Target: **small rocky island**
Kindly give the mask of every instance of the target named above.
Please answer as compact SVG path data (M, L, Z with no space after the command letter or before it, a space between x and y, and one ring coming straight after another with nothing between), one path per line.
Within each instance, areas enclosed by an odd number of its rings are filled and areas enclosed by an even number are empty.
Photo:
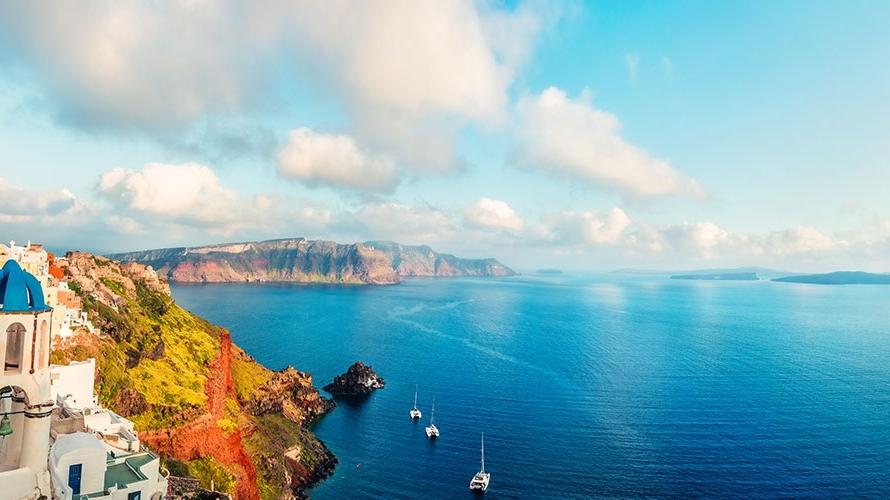
M325 386L324 390L336 397L358 397L370 395L372 391L379 389L384 387L385 383L384 379L380 377L373 371L372 367L360 361L355 363L348 368L347 372L334 378L333 382Z

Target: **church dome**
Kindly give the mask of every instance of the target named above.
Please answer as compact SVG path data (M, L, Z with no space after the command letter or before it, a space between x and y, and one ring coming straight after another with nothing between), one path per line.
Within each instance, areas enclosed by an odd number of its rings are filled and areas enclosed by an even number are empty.
M42 312L50 309L45 302L42 288L38 280L31 274L21 269L18 263L9 259L0 271L0 312L6 313L13 312Z

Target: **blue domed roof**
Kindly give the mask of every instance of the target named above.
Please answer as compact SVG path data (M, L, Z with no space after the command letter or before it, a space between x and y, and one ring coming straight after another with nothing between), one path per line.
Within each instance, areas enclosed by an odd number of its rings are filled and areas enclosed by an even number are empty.
M40 312L52 309L45 304L42 287L37 279L31 274L21 269L17 262L9 259L0 271L0 312Z

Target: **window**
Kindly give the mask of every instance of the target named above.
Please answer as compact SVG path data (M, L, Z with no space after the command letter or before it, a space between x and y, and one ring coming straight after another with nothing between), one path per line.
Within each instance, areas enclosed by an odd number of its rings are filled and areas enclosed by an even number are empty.
M18 370L22 362L23 347L26 330L24 326L20 323L14 323L6 329L6 347L5 370Z
M128 494L127 499L128 500L141 500L141 491L136 491Z

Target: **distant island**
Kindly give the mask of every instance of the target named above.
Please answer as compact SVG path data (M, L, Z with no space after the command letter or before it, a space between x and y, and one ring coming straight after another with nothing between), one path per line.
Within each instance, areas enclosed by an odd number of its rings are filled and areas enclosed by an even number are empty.
M878 273L873 273L858 271L840 271L828 273L820 274L799 275L776 278L772 281L782 282L833 285L866 284L871 284L890 285L890 274Z
M546 268L544 269L539 269L535 272L536 274L545 275L562 275L563 273L560 269L550 268Z
M112 254L109 258L125 262L136 262L152 266L162 276L171 282L188 283L267 282L352 284L396 284L406 277L511 276L517 273L494 258L476 259L465 259L437 252L428 246L411 246L390 242L372 241L360 243L344 244L328 241L293 238L254 242L232 243L195 247L181 247Z
M612 271L613 274L641 275L668 276L675 279L721 279L719 276L741 275L744 274L757 276L753 279L769 279L801 274L797 273L784 271L761 267L750 267L722 268L718 268L691 270L666 270L644 269L625 268ZM736 277L731 279L739 280L740 278ZM743 278L749 280L752 278Z
M710 280L733 281L756 281L760 279L756 273L752 272L734 272L731 273L692 274L672 275L669 279L688 280Z

